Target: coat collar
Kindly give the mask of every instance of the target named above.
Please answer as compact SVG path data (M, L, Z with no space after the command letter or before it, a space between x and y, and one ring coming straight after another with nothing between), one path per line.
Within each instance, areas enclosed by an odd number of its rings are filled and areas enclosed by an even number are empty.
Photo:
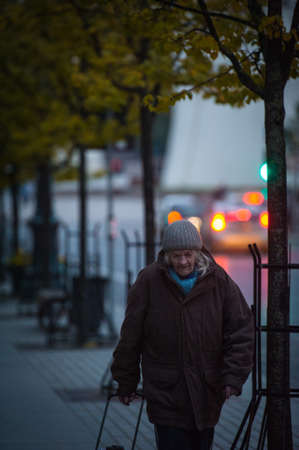
M199 277L194 286L192 290L186 295L181 288L169 274L167 266L164 259L165 255L165 251L161 250L158 255L157 262L159 268L162 273L172 284L172 286L176 287L176 293L181 299L183 294L182 304L184 304L188 302L195 297L196 297L206 291L212 289L215 283L214 277L211 276L215 272L217 264L212 256L209 251L205 247L201 250L210 258L211 262L209 267L207 271L204 276Z

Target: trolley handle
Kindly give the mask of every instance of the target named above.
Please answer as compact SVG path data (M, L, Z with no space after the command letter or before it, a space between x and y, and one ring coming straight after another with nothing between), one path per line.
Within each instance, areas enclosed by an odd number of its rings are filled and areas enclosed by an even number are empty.
M118 397L120 395L117 393L109 393L107 399L102 419L98 436L96 444L95 450L98 450L102 435L106 418L111 399L114 397ZM142 392L138 391L134 393L141 398L141 404L139 409L138 416L135 428L134 437L132 443L131 450L134 450L136 442L140 424L144 403L144 396Z

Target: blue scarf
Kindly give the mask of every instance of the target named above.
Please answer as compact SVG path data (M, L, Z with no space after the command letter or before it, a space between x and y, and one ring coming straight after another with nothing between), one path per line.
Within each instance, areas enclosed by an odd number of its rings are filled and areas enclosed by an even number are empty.
M199 273L196 269L185 278L181 278L170 266L169 271L169 273L174 280L181 286L185 294L188 294L192 289L194 285L198 278Z

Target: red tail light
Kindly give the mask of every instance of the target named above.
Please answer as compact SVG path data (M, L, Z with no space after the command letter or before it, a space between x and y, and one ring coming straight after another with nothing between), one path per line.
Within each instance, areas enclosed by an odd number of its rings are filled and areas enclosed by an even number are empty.
M252 215L251 211L248 209L240 209L235 212L237 220L241 221L242 222L246 222L250 220Z
M223 213L216 213L213 217L211 223L211 227L213 230L218 232L223 231L226 227L226 222L225 217Z
M242 222L246 222L250 220L252 216L252 214L250 210L246 208L241 208L241 209L230 211L226 213L226 220L229 222L234 222L238 221Z
M264 228L268 228L268 213L267 211L263 211L260 215L259 217L259 221L260 225Z
M243 201L248 205L261 205L264 201L264 197L262 193L260 192L246 192L243 196Z

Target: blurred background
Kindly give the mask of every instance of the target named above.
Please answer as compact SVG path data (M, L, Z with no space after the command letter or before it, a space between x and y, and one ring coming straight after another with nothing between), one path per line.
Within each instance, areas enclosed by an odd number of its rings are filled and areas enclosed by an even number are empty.
M267 257L268 222L267 201L267 173L263 102L257 102L257 96L241 86L235 76L226 74L217 85L215 70L225 70L223 58L216 53L210 41L202 41L203 51L198 51L196 41L189 41L183 12L160 10L158 21L155 9L137 8L129 3L121 9L122 22L118 20L118 1L105 6L88 2L48 2L43 6L34 1L12 2L3 5L1 50L3 65L1 79L2 120L0 174L0 263L1 291L18 299L20 313L32 310L37 314L41 326L55 334L59 318L64 328L71 329L78 343L100 338L115 339L123 316L127 290L142 267L153 261L158 251L164 227L173 220L190 219L202 234L205 246L240 285L249 303L252 299L252 259L247 246L256 242L263 257ZM298 81L290 78L285 90L289 241L292 259L296 257L298 240L299 162L298 135L299 110ZM209 79L201 95L189 88ZM173 39L178 32L186 32L186 39ZM292 7L286 2L286 24ZM254 67L264 61L250 60Z
M101 318L103 333L116 336L123 314L127 289L145 263L144 202L142 191L143 175L137 138L130 143L120 140L108 148L88 149L84 152L85 190L82 194L82 155L79 150L74 150L67 166L56 173L40 167L37 176L16 183L11 165L6 163L5 169L9 182L1 191L1 274L2 290L18 296L21 309L31 304L36 308L38 292L43 288L58 289L74 295L74 280L82 276L82 262L85 266L83 274L86 279L103 279L106 316ZM199 95L190 100L179 103L168 113L157 116L153 133L155 201L155 252L159 251L159 243L164 226L173 221L188 217L202 233L205 246L240 285L249 302L252 296L252 259L248 250L248 244L256 243L266 258L267 248L267 199L263 121L263 108L261 104L252 104L240 110L214 104L213 100L204 100ZM294 259L298 253L298 182L299 170L298 149L290 138L288 142L288 181L289 229ZM298 136L299 105L296 101L296 83L290 83L287 92L287 128L291 137ZM82 232L86 239L82 244ZM82 207L82 195L85 199Z

